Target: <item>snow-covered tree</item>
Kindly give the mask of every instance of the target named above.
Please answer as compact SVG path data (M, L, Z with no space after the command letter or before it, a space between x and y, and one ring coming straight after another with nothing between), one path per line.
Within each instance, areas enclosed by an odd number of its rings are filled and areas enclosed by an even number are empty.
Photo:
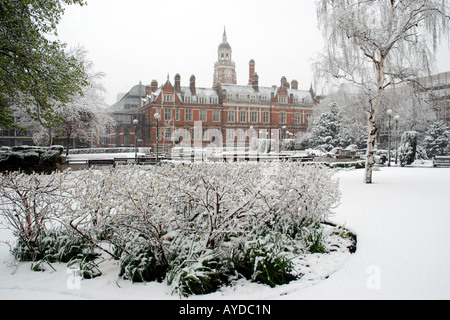
M104 77L104 73L95 72L93 63L87 59L87 52L82 46L71 49L71 55L82 64L87 75L89 84L83 87L81 93L73 95L70 102L64 105L60 105L56 111L56 115L59 119L58 123L50 128L42 128L42 130L35 133L35 142L42 143L39 139L46 141L50 140L48 136L50 133L53 137L66 139L67 153L72 139L79 139L80 141L93 143L96 138L100 137L106 133L106 128L113 125L113 120L106 111L106 104L104 96L104 89L100 81Z
M57 40L52 40L56 34L56 27L64 12L66 5L78 4L83 6L86 2L82 0L0 0L0 127L6 128L19 126L14 120L14 112L18 110L24 110L35 120L50 123L55 120L54 107L55 102L62 104L66 103L75 92L79 92L86 81L82 66L65 52L65 45Z
M308 136L309 147L312 148L318 149L322 151L327 152L331 151L333 148L342 146L340 141L341 133L341 118L338 106L335 104L330 105L330 111L328 112L321 113L318 117L314 122Z
M429 157L448 155L450 151L450 130L449 126L442 122L436 121L428 127L428 130L426 131L423 146L425 149L428 156Z
M399 157L401 166L409 165L413 163L416 158L417 146L417 132L413 131L408 131L403 133L402 138L401 145L399 148Z
M318 20L327 44L324 53L316 64L317 76L330 75L335 79L346 80L357 86L366 94L366 109L368 113L369 131L365 177L364 181L372 184L372 169L374 165L375 145L377 135L379 128L376 122L385 89L391 85L415 79L423 73L429 72L433 58L440 40L444 37L448 37L450 19L448 2L440 0L412 0L408 1L394 0L364 1L360 0L318 0L317 5Z

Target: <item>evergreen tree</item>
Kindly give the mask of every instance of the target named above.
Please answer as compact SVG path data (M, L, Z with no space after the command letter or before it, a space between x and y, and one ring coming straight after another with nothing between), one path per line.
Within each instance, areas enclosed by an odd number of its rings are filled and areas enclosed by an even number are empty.
M340 114L338 106L336 104L332 104L330 108L330 112L323 113L319 115L317 119L313 124L312 128L309 134L308 141L309 147L318 149L325 152L329 152L334 148L340 146L340 142L341 122L342 118Z
M403 133L402 138L401 145L399 149L399 157L401 166L409 165L413 163L414 162L416 158L417 146L417 132L415 131L407 131Z
M444 122L436 121L428 127L428 130L426 131L423 146L425 149L428 157L432 158L436 156L440 156L447 155L450 150L450 129Z

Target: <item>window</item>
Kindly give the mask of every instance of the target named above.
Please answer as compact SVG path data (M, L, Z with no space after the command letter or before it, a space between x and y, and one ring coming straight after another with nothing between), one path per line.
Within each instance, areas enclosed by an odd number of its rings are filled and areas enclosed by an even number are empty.
M301 118L302 114L298 112L297 111L294 115L294 124L301 124Z
M269 123L270 119L269 120L270 116L269 118L269 112L265 111L264 113L263 111L263 123Z
M235 132L234 129L227 129L227 140L234 140L235 136Z
M219 122L220 120L220 111L218 110L213 110L213 122Z
M192 121L192 110L190 109L185 109L185 121Z
M172 94L164 94L163 97L163 102L174 102L174 95Z
M210 103L213 104L218 104L218 98L217 96L213 96L211 97L210 98Z
M246 116L247 116L247 112L245 111L240 111L240 122L245 122L247 121Z
M167 108L165 108L164 111L164 120L169 121L172 119L172 110Z
M258 122L258 111L251 111L251 122L254 123Z
M165 140L169 140L171 139L172 129L173 128L168 127L166 128L165 129L164 134L164 138Z
M280 112L279 115L279 122L282 123L286 123L286 112Z
M198 99L198 103L201 104L205 104L206 102L206 98L203 96L199 96Z
M228 113L228 122L235 122L235 111L233 110L229 110Z
M187 103L191 103L191 96L184 96L184 102Z
M176 121L180 121L180 109L175 109L175 119Z
M199 110L199 121L201 121L206 122L207 120L207 110Z
M287 104L287 97L279 97L278 99L278 103L283 104Z

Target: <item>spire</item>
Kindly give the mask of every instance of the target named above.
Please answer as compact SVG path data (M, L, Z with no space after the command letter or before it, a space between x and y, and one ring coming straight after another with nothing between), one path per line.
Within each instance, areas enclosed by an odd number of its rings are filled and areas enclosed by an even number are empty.
M227 42L226 27L224 26L223 41L223 43L227 43Z

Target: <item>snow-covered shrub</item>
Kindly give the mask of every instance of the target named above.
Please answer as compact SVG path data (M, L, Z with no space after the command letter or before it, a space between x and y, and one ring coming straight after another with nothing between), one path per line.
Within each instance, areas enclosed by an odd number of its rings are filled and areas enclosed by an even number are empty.
M133 282L142 282L157 281L161 282L165 277L167 270L167 266L162 265L156 255L155 248L144 239L140 239L140 241L129 242L125 247L126 250L122 252L120 260L120 269L119 276L132 281Z
M206 294L216 291L218 287L222 285L225 277L221 269L221 264L215 255L212 250L207 249L197 253L191 253L188 258L179 264L174 266L168 273L167 278L167 283L181 296L188 296L194 294Z
M36 172L51 172L56 170L61 161L60 157L63 151L63 147L61 146L44 147L28 146L17 146L12 148L7 152L0 153L0 171L24 171L29 173Z
M27 243L23 240L19 238L16 245L12 250L12 253L18 261L31 261L39 263L52 262L62 262L66 263L75 258L83 257L85 259L91 260L95 258L92 244L87 242L81 237L64 229L56 228L55 229L41 230L31 243Z
M93 260L90 255L81 254L69 261L67 265L67 269L75 269L83 279L92 279L102 275L102 273L99 268L98 263Z
M413 163L416 157L417 145L417 132L415 131L407 131L403 133L401 141L401 145L398 150L399 154L399 159L401 166L410 165Z
M29 175L24 173L14 172L9 172L4 174L0 174L0 212L7 227L12 230L14 235L24 243L28 247L33 248L35 243L41 232L46 230L46 225L55 215L61 208L59 204L61 173L55 173L48 175L34 173Z
M442 122L435 122L429 126L425 134L423 145L429 158L432 158L436 156L444 156L449 154L450 150L450 127Z
M338 203L340 196L338 181L332 179L334 172L321 165L290 163L281 163L276 166L272 165L265 170L268 174L265 180L267 184L263 194L271 227L273 231L280 232L288 235L293 238L306 239L311 231L321 222L325 220L331 212L334 205Z
M292 240L282 235L266 235L268 236L255 238L253 241L241 242L237 247L233 248L229 261L231 269L248 279L257 282L273 286L285 284L298 277L293 272L292 251L291 247L295 245Z
M309 251L308 241L319 228L320 223L326 219L340 195L337 181L333 179L333 171L320 165L284 162L242 163L180 163L146 167L134 166L123 166L93 169L48 175L17 176L7 179L2 175L2 196L10 199L7 205L0 205L3 214L10 218L5 221L15 226L31 226L16 231L16 236L31 239L43 229L50 217L55 217L71 236L80 240L91 249L102 250L119 260L120 276L135 282L165 280L181 295L198 294L214 291L218 286L228 283L241 274L253 280L273 286L293 279L291 258L295 254ZM20 196L11 198L15 190L35 190L37 185L45 193L36 192L36 203L23 206ZM97 265L74 252L72 264L86 266L86 276L91 277L100 274ZM36 211L43 217L35 222L30 214ZM23 213L17 222L14 209ZM11 181L18 185L11 188Z

